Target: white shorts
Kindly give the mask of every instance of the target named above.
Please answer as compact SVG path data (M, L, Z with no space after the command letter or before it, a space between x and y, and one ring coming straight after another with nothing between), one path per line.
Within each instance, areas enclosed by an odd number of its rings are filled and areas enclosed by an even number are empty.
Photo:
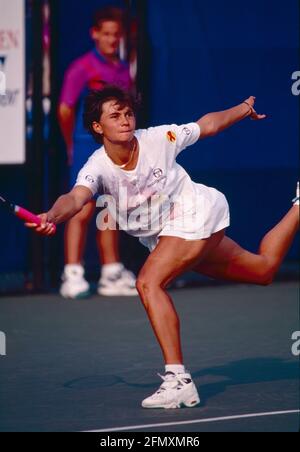
M213 188L198 184L194 184L195 193L198 194L196 207L190 208L185 208L183 212L174 218L170 218L165 222L161 231L154 235L147 237L140 237L139 241L152 252L157 246L160 237L164 236L168 236L181 238L188 241L208 239L213 234L222 230L230 226L230 217L229 206L225 196L220 192Z

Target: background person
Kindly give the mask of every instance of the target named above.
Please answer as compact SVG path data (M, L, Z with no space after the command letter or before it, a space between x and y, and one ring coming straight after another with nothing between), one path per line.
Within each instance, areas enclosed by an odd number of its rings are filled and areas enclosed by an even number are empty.
M93 26L90 31L91 37L95 44L93 49L72 63L65 75L59 106L59 122L66 145L70 170L70 184L74 186L79 171L95 149L95 145L93 141L83 128L82 123L83 100L89 90L103 88L108 84L114 84L128 90L132 88L133 84L130 75L128 64L119 58L120 43L124 34L123 15L120 9L109 7L97 11L94 16ZM65 233L65 264L60 292L63 297L70 298L80 298L89 295L90 287L84 276L84 270L82 263L89 223L94 216L95 208L95 201L91 200L80 213L70 220L66 226ZM137 295L135 284L135 276L120 263L119 246L119 235L118 231L107 230L102 232L97 231L96 240L100 258L102 263L100 280L98 286L98 294L107 296L124 295Z

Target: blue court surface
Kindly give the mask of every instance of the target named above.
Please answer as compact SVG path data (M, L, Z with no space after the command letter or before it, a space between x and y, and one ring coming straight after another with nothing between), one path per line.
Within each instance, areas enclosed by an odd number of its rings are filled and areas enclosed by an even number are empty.
M0 329L6 336L6 356L0 356L0 431L28 431L41 432L52 431L197 432L277 432L295 432L299 430L299 358L292 354L292 333L299 330L299 284L295 282L280 282L268 287L253 287L246 285L216 285L170 291L181 318L185 364L192 373L202 399L201 406L192 409L172 410L145 410L140 407L141 401L157 389L161 381L156 374L164 371L160 352L139 299L93 297L84 301L66 301L55 295L23 297L1 297L0 302Z

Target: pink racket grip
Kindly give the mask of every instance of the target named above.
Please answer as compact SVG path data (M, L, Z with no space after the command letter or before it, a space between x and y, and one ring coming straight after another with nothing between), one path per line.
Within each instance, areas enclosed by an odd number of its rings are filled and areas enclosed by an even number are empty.
M38 225L39 227L41 224L41 219L37 216L23 208L19 206L15 206L15 213L17 217L29 223L33 223ZM56 232L56 226L54 225L53 224L54 232Z

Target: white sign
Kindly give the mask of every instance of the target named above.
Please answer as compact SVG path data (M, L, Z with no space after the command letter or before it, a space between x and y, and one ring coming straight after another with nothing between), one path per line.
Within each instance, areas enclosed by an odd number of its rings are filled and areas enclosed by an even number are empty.
M25 0L0 0L0 164L21 164L25 162Z

